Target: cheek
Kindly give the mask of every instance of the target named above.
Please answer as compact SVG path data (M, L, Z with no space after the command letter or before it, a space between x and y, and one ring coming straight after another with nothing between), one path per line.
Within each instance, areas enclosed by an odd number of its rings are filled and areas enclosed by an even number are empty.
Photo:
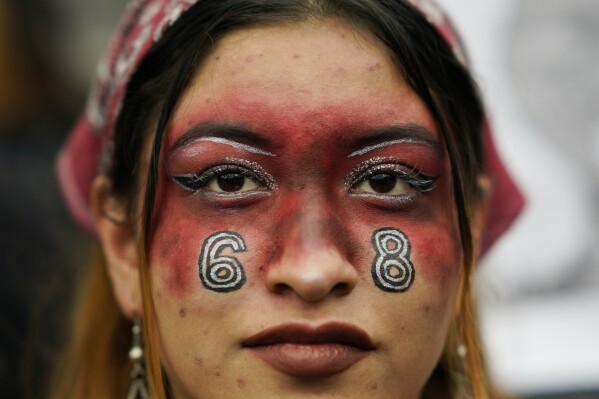
M161 277L166 288L170 294L179 297L185 296L191 293L199 281L198 276L198 257L201 246L200 238L201 232L197 225L190 223L184 218L174 217L169 222L164 224L157 229L155 233L149 260L153 274L157 274Z
M455 279L460 269L462 261L461 248L459 238L456 233L447 230L440 226L434 226L427 229L423 229L411 235L412 251L412 260L421 276L427 283L433 285L439 289L443 289L451 285L451 281Z
M274 213L265 209L250 214L224 215L216 217L210 209L192 206L193 198L184 198L174 192L173 184L163 181L155 208L160 210L154 217L154 230L149 261L153 273L161 278L164 288L177 299L195 293L202 288L199 273L199 256L205 239L213 233L227 230L241 234L247 245L247 251L236 255L248 273L248 285L262 280L265 266L271 264L282 251L281 245L286 241L285 236L294 233L292 227L302 223L295 221L299 216L295 214L302 199L296 195L288 195L276 207ZM448 288L459 273L461 262L461 250L457 228L452 213L439 211L445 207L438 206L436 212L407 218L400 215L388 215L384 217L375 213L369 217L370 213L364 211L359 218L344 214L341 209L329 209L327 214L313 219L318 225L312 227L320 238L323 228L327 231L325 235L343 252L346 259L357 267L364 278L369 279L371 266L377 254L371 239L373 231L385 227L395 227L403 232L410 241L411 249L410 259L415 269L415 281L421 280L441 291Z
M428 284L443 292L449 287L453 287L462 267L463 256L458 222L455 208L447 206L447 198L452 198L451 181L447 180L438 187L438 191L432 199L426 214L407 222L406 229L412 245L412 260L422 280Z
M198 271L198 260L203 240L210 234L206 226L201 223L202 218L191 214L190 210L183 206L181 201L173 192L171 184L164 184L158 192L163 193L156 198L155 209L160 210L153 215L153 232L148 262L153 276L160 278L162 287L167 290L170 295L176 298L181 298L189 295L196 289L200 281Z
M244 215L215 217L210 210L189 206L194 202L173 193L161 196L160 201L156 208L162 210L154 216L154 230L149 257L149 262L153 279L159 279L161 288L167 291L169 296L180 301L195 295L206 292L207 288L203 285L200 273L200 256L208 238L216 233L228 231L239 234L246 247L245 251L234 252L227 244L215 253L219 256L232 256L238 260L247 277L244 287L260 280L265 265L277 251L276 245L268 240L272 236L272 229L268 229L268 220Z
M379 255L372 239L374 232L385 227L399 230L408 238L411 249L409 259L413 265L415 272L415 283L421 281L434 286L440 290L444 290L446 286L451 285L459 273L462 263L462 250L458 231L451 214L435 214L435 217L424 219L373 215L363 215L358 219L353 221L351 215L345 215L340 234L344 237L349 238L352 243L347 245L352 250L346 250L350 262L356 266L362 265L370 270L373 263Z

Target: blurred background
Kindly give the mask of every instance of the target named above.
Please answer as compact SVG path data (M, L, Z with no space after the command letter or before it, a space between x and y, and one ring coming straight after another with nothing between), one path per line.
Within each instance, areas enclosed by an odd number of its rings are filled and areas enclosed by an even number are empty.
M593 0L439 0L446 10L452 15L466 43L477 80L491 110L498 148L527 198L527 208L512 229L483 260L478 279L482 331L493 377L509 393L532 398L577 399L599 398L599 94L599 1ZM75 227L59 197L53 163L56 152L85 101L86 93L96 63L126 3L122 0L0 0L0 398L44 398L46 377L56 363L56 354L65 339L64 321L80 275L86 266L88 238Z

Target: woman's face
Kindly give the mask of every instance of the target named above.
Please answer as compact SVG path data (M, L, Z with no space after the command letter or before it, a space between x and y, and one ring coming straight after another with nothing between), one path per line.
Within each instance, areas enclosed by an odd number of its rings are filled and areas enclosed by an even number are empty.
M150 275L159 328L161 357L175 398L416 398L440 356L454 308L460 277L461 254L448 158L441 135L427 107L398 74L383 46L370 34L336 19L319 22L243 29L225 36L203 63L174 115L163 150L153 238L150 247Z

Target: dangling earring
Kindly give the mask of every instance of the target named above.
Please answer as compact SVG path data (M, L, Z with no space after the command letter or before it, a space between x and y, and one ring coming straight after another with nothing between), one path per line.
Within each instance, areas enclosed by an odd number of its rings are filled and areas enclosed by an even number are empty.
M467 353L467 347L462 343L461 343L457 345L456 352L458 357L462 359L463 359L466 357Z
M148 392L144 364L144 358L141 321L138 317L133 321L132 330L132 345L129 353L129 357L133 364L130 375L131 381L127 396L127 399L151 399Z

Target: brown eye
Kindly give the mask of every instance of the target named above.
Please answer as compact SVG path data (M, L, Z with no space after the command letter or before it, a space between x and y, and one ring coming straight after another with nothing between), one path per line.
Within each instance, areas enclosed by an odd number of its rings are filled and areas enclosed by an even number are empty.
M215 165L197 173L176 175L171 176L174 181L180 185L186 190L194 193L201 191L217 193L223 195L234 195L247 192L263 192L275 190L276 185L273 177L257 164L245 160L231 159L234 163L229 164Z
M253 180L239 173L224 173L212 178L207 185L207 190L215 192L230 193L243 192L256 189L259 186Z
M235 173L227 173L229 174L222 175L217 177L217 184L220 189L225 192L232 192L239 191L244 185L245 181L245 177L239 174Z
M358 192L380 194L398 195L406 193L409 189L409 185L395 175L387 173L380 173L371 176L359 183L354 189Z
M367 180L373 190L378 193L388 193L393 190L396 184L396 177L392 175L388 174L378 174L371 177Z

